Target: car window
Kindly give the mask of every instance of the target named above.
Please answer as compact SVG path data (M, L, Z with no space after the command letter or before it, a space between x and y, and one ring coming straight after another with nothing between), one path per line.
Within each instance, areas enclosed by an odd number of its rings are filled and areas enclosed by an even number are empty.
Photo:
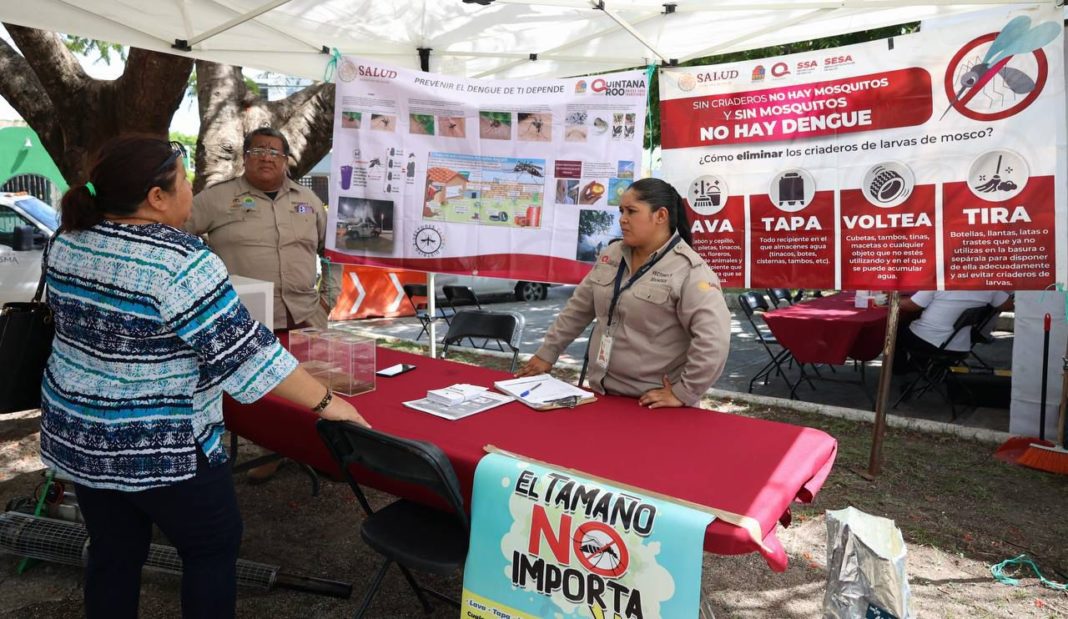
M58 213L52 206L33 197L27 197L16 200L17 207L24 210L30 217L46 227L53 233L58 229L59 223Z
M14 247L14 231L17 226L33 225L9 207L0 204L0 244L10 247Z

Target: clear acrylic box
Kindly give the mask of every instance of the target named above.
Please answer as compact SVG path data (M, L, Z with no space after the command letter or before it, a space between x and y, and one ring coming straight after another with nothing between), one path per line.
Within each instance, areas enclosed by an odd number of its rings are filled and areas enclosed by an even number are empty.
M313 339L318 337L325 330L318 328L303 328L289 331L288 350L296 359L301 364L305 364L313 359L312 348L311 344Z
M327 386L332 390L342 395L351 396L375 390L376 352L374 339L343 332L329 332L338 334L328 339L330 350L330 372L324 377L320 375L320 380L326 379Z

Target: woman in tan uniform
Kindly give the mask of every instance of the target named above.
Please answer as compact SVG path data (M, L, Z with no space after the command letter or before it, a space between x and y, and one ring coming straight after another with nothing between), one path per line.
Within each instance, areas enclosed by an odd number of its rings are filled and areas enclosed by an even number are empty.
M596 392L637 397L641 405L651 408L693 406L722 373L729 349L730 317L717 276L691 247L691 237L683 199L669 183L651 177L633 183L621 198L620 223L623 233L622 243L610 243L598 257L595 266L581 282L547 334L541 347L516 375L525 376L548 372L563 350L596 318L589 351L589 385Z

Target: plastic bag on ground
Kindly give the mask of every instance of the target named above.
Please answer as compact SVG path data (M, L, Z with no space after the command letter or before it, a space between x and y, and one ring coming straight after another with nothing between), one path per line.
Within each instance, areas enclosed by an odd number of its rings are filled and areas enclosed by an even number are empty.
M906 572L906 549L901 533L892 520L868 514L851 507L840 510L830 510L825 513L828 536L827 561L828 572L823 614L824 619L914 619L910 606L911 595Z

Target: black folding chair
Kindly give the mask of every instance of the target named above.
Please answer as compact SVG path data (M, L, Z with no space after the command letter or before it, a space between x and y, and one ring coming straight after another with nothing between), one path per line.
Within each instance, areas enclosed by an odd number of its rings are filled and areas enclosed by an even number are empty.
M951 422L957 418L955 404L947 391L941 388L946 382L956 380L951 368L962 365L971 353L971 349L978 340L980 331L997 313L997 309L988 304L983 306L970 308L962 312L954 322L952 334L943 341L936 351L899 351L899 354L909 354L909 365L919 372L918 376L904 386L901 394L894 404L894 409L904 400L911 397L920 397L932 389L939 393L951 407ZM969 334L969 351L953 351L945 349L960 332L966 330Z
M794 302L789 290L784 288L768 288L767 293L775 307L779 307L782 305L792 305Z
M749 292L738 295L738 302L757 338L770 357L770 361L761 368L749 381L748 392L752 393L754 383L758 380L763 379L766 386L774 373L780 375L790 388L790 397L794 398L796 394L796 387L805 379L814 390L814 386L799 363L800 376L795 384L786 375L781 365L793 359L789 350L780 344L765 324L761 326L756 322L755 315L770 311L770 306L765 296L758 292Z
M442 289L454 317L460 311L457 306L473 306L479 310L482 310L480 302L473 290L469 286L451 285L446 285ZM484 339L481 345L476 344L473 339L467 338L472 347L477 347L486 348L489 341ZM501 352L505 350L500 341L494 341Z
M460 486L450 461L438 447L430 443L405 439L382 433L348 422L318 420L317 427L320 436L337 463L366 515L360 529L362 540L385 559L373 579L357 613L357 619L365 615L390 565L396 563L428 614L433 610L427 594L459 607L459 602L443 594L418 584L410 571L447 575L462 569L467 554L470 526L465 510ZM354 467L430 491L452 511L444 511L405 499L400 499L377 511L372 508L353 472Z
M431 316L426 308L426 303L422 302L416 302L416 298L428 299L428 290L426 285L420 284L404 284L402 288L415 313L416 318L420 321L422 328L421 332L417 335L416 342L420 339L425 332L429 337L429 327L435 317ZM449 316L439 307L436 312L449 324L450 320Z
M522 315L516 312L499 312L480 310L465 310L454 315L444 340L442 359L446 356L451 346L460 344L463 339L475 337L500 342L507 346L513 353L512 358L511 371L515 373L525 319Z

